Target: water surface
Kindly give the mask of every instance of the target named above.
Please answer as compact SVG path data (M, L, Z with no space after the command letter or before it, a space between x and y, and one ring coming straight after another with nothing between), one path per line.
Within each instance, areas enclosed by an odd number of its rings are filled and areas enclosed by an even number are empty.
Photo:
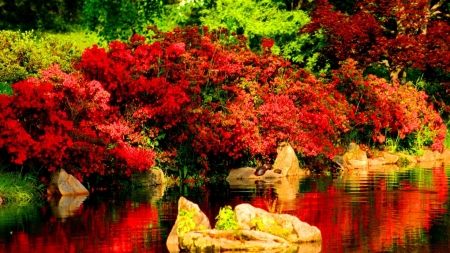
M267 210L291 214L320 229L323 237L321 252L450 252L450 235L449 182L450 166L429 168L415 167L408 168L386 167L375 170L359 171L337 175L308 176L294 180L280 180L273 182L255 182L239 185L220 184L199 186L187 185L127 192L94 193L87 197L50 200L38 205L18 206L7 205L0 207L0 252L30 252L37 253L62 252L67 253L90 252L94 253L111 252L168 252L165 242L177 216L177 200L181 195L198 204L211 220L213 226L220 207L248 203Z

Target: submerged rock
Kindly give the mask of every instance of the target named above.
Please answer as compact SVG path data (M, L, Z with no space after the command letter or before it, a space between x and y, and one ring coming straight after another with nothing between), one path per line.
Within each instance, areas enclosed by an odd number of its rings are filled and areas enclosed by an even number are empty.
M73 176L67 173L63 168L58 171L53 173L51 177L51 181L47 189L47 195L60 195L64 196L77 195L89 195L89 191Z

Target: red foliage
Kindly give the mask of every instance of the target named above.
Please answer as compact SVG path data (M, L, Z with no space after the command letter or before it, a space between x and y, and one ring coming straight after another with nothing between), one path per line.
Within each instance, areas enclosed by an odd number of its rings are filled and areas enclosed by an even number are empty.
M125 122L118 112L117 108L109 105L110 95L97 81L83 81L81 75L63 73L58 66L54 66L42 73L42 79L31 79L13 84L14 95L10 97L1 94L0 115L1 119L0 123L1 135L0 148L5 148L12 158L11 163L22 164L27 160L44 165L51 171L57 168L64 168L69 170L80 179L92 173L108 174L115 170L117 174L126 173L130 170L141 170L148 169L153 165L155 154L153 150L139 149L124 141L125 137L136 131L134 127Z
M324 32L328 44L322 53L337 66L338 62L352 58L356 60L363 69L376 63L386 65L391 73L411 67L426 70L427 67L440 68L447 72L449 71L449 46L450 41L449 24L444 21L438 21L437 17L442 14L440 10L443 0L431 6L431 1L422 0L406 1L379 0L361 1L356 1L351 15L333 9L332 5L326 0L319 0L314 2L316 7L312 14L312 23L301 29L301 32L314 32L320 29Z
M385 140L385 133L397 133L402 140L405 136L414 132L418 132L425 126L433 132L433 142L432 146L433 150L442 151L447 129L441 117L427 101L427 96L424 92L420 92L410 85L401 85L397 82L389 83L384 79L378 78L372 75L364 78L361 71L356 69L356 62L352 59L343 64L340 70L335 72L335 80L344 92L350 103L355 105L355 112L350 116L355 127L360 127L369 126L373 128L373 133L372 138L374 142L383 143Z
M217 156L236 159L244 155L266 157L275 154L277 144L288 140L299 154L306 156L324 155L330 158L339 151L340 137L352 127L368 125L374 127L374 139L386 129L397 131L403 136L417 130L418 126L425 124L436 133L434 148L441 149L445 128L440 117L426 104L425 95L406 86L390 85L382 79L373 78L364 79L352 61L344 66L334 81L329 84L267 51L260 56L246 48L246 39L241 36L228 36L224 30L210 32L205 28L188 27L170 32L162 32L154 29L155 35L151 44L145 44L143 37L133 36L130 43L111 42L108 50L96 47L86 49L76 67L80 70L80 74L65 74L56 66L42 73L42 79L31 79L13 85L14 95L10 97L2 95L0 101L0 148L5 148L14 163L21 164L28 160L44 164L50 171L62 167L71 170L80 178L94 173L130 175L134 170L142 171L151 167L157 158L158 162L174 165L166 160L175 156L180 142L189 140L199 157L199 162L208 168L208 157ZM158 148L160 152L157 156L152 143L164 134L164 141ZM344 84L351 88L342 93L338 92ZM270 48L270 41L264 41L265 47Z
M193 146L198 154L223 154L236 159L244 154L267 156L274 153L277 145L280 141L290 141L299 152L305 155L323 154L330 156L337 152L334 143L339 132L345 130L346 114L349 108L341 96L337 101L333 88L321 83L313 76L291 66L289 62L272 55L268 51L263 55L255 55L245 45L245 37L227 37L224 31L209 32L204 27L201 36L196 27L165 33L156 30L155 42L149 45L141 44L137 46L118 42L111 43L108 52L102 49L94 48L86 50L78 66L88 80L93 79L105 84L105 88L111 95L113 104L121 104L136 124L144 124L167 130L187 124L187 129L180 135L172 136L172 140L182 141L190 134L193 138ZM268 49L271 45L271 40L264 40L262 45ZM339 106L343 111L335 111L333 106Z

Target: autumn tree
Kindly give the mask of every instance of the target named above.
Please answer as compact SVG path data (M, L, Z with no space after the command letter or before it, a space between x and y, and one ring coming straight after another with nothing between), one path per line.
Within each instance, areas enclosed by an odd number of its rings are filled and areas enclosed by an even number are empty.
M418 69L424 72L425 76L432 71L439 71L447 74L450 70L450 31L448 5L445 0L414 0L410 1L396 0L343 1L343 3L336 2L338 8L327 0L316 0L315 8L311 13L312 23L301 29L301 33L323 32L326 36L327 46L322 49L322 55L333 67L337 67L340 61L352 58L358 61L360 68L365 69L372 67L384 67L388 72L392 81L404 78L408 69Z

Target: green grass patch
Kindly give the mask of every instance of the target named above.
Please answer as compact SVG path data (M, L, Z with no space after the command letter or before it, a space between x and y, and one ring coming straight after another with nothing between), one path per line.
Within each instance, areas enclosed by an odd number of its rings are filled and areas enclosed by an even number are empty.
M19 172L5 172L0 169L0 196L8 203L14 203L22 205L37 201L44 192L44 185L38 180L36 176L29 174L24 176Z

